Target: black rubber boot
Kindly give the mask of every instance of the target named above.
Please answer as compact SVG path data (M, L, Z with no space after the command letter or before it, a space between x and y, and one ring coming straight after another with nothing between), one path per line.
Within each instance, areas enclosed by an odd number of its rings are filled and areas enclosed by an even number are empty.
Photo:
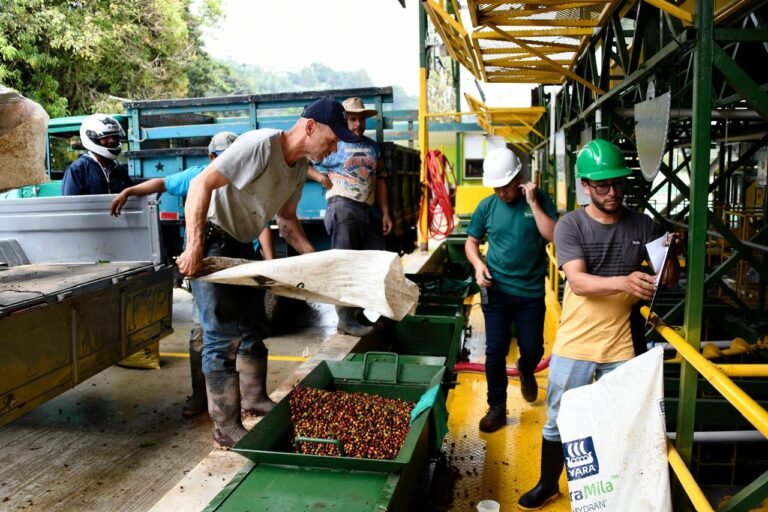
M559 488L559 481L564 465L564 460L562 448L562 443L559 441L550 441L544 438L542 439L541 460L541 474L540 479L535 487L520 497L518 501L518 507L522 510L535 510L541 508L548 502L556 498L560 495Z
M237 373L214 372L205 376L208 396L208 408L215 427L213 436L215 448L228 450L238 442L247 432L243 426L241 420L239 378Z
M536 380L534 374L525 374L519 371L519 375L521 384L521 393L525 401L531 403L536 401L538 394L538 385Z
M250 355L238 354L236 363L239 374L241 399L241 411L243 416L262 416L266 414L274 408L275 404L270 398L267 393L267 370L268 362L266 353L263 357L255 357Z
M190 332L189 349L192 390L192 394L185 403L182 409L182 415L185 417L193 417L207 411L207 396L205 383L205 379L202 368L202 330L199 326L195 326Z
M503 405L491 405L487 413L479 422L479 430L486 433L493 433L506 425L506 407Z
M361 324L356 317L356 308L350 307L336 306L336 308L338 319L337 329L339 333L360 337L372 333L375 327Z

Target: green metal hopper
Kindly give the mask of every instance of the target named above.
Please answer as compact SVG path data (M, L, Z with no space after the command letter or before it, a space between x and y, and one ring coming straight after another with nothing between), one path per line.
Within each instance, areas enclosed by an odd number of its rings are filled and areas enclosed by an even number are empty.
M289 401L286 397L245 436L237 444L232 450L258 463L263 463L334 469L345 469L376 472L398 472L411 462L416 452L425 457L429 438L429 414L422 414L413 422L400 451L394 460L365 459L349 457L312 455L293 453L290 438L292 432ZM430 388L441 383L445 367L402 363L396 361L322 361L298 386L319 389L366 393L386 398L395 398L415 402Z

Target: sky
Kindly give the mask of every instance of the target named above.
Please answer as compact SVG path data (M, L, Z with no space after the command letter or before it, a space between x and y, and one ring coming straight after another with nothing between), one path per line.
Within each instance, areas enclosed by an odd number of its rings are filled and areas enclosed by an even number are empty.
M314 63L322 63L335 70L344 71L366 70L377 87L400 85L411 95L419 95L419 54L418 21L419 0L405 0L406 8L401 7L399 0L221 0L226 18L214 29L206 32L205 45L212 56L221 59L229 58L239 63L255 65L274 71L295 71ZM516 86L508 84L480 84L490 107L524 107L530 104L530 86ZM481 98L471 74L463 70L461 85L462 97L465 92Z
M419 84L418 23L418 0L406 0L406 9L396 0L222 0L226 19L215 30L207 32L205 40L208 51L216 58L230 58L240 63L250 64L277 71L295 71L316 62L340 71L366 70L376 86L401 85L409 94L417 95Z

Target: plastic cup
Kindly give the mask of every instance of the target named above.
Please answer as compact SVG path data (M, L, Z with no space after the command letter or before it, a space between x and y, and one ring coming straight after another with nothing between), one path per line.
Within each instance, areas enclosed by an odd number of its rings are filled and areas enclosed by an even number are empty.
M500 504L493 500L481 500L477 505L477 512L500 512Z

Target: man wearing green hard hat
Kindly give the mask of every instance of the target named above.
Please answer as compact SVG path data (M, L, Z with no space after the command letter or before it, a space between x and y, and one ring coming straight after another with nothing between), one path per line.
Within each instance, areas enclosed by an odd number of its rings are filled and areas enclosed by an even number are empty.
M562 395L565 391L586 385L615 369L635 355L630 328L630 310L638 300L650 300L654 294L656 277L640 270L646 255L645 245L663 234L648 216L630 209L623 205L628 176L632 174L619 147L605 139L594 139L583 147L576 160L576 175L591 203L562 217L555 227L554 239L558 262L567 279L560 322L550 361L547 394L547 421L543 428L541 476L536 486L519 498L518 505L523 510L539 509L560 494L558 482L564 465L563 449L556 423ZM673 258L659 285L675 285L679 272L677 258Z

